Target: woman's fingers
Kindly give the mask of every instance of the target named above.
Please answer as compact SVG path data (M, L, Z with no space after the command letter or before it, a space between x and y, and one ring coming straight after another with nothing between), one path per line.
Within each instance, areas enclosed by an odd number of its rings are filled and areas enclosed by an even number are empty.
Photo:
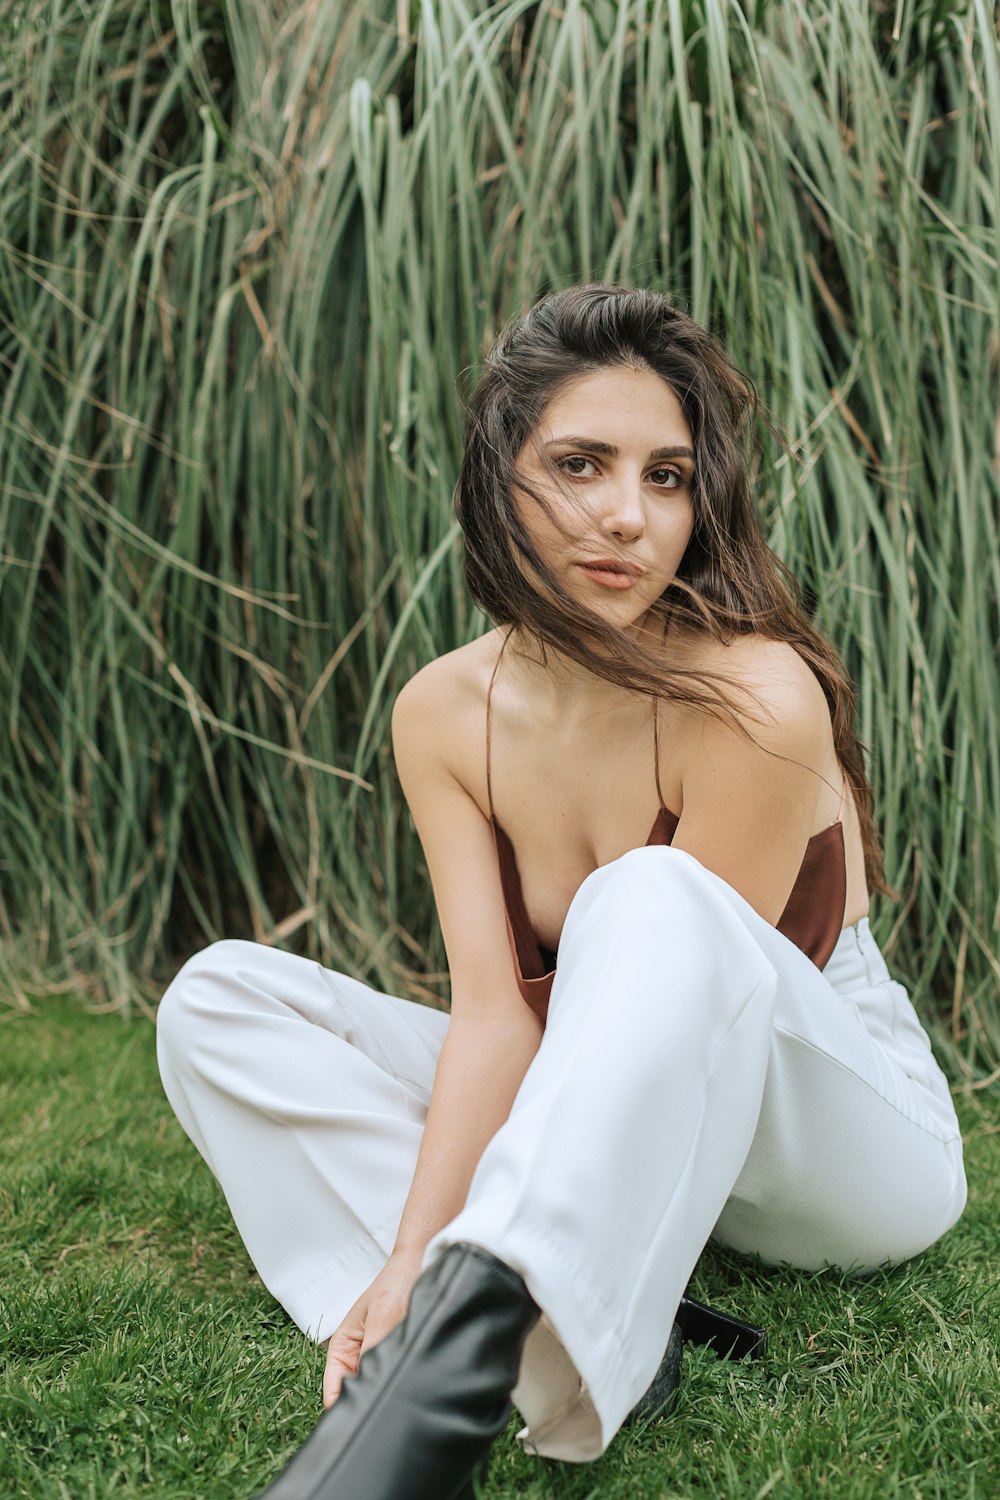
M339 1396L344 1376L356 1373L361 1356L390 1333L405 1316L411 1291L420 1269L418 1260L394 1255L342 1321L329 1341L323 1384L323 1407L330 1407Z
M323 1381L323 1403L325 1408L331 1406L339 1395L344 1375L356 1373L365 1335L365 1312L362 1306L356 1304L329 1341Z
M375 1346L395 1328L405 1315L407 1305L405 1301L392 1306L381 1305L377 1310L373 1309L366 1322L364 1335L360 1353L364 1353Z

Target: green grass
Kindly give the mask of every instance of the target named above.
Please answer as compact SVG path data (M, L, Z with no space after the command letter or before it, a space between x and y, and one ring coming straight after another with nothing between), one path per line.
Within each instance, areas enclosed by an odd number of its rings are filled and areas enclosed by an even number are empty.
M181 1500L239 1500L267 1483L318 1416L322 1354L303 1340L255 1277L212 1178L174 1120L158 1086L149 1021L87 1014L69 998L46 1001L36 1014L11 1015L0 1027L0 1349L0 1495L5 1500L87 1500L138 1494ZM679 1407L670 1418L618 1437L596 1464L572 1467L529 1458L514 1443L515 1421L495 1448L485 1500L554 1496L571 1500L654 1500L814 1496L925 1499L996 1496L1000 1476L1000 1269L997 1264L1000 1109L996 1096L969 1092L959 1098L972 1193L965 1217L945 1239L911 1264L857 1283L831 1273L796 1276L709 1249L696 1270L695 1293L767 1325L771 1350L761 1364L734 1365L688 1350Z

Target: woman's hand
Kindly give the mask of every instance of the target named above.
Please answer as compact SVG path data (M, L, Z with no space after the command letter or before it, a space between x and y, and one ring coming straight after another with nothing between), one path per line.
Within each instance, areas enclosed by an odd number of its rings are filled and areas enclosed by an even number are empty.
M361 1355L380 1341L400 1323L407 1310L413 1285L420 1275L422 1255L414 1256L394 1252L383 1269L350 1310L329 1341L323 1381L323 1403L325 1408L331 1407L339 1395L344 1375L356 1373Z

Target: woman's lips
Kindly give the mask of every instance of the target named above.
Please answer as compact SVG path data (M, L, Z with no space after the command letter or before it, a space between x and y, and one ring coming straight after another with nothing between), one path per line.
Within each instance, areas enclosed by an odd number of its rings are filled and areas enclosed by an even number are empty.
M578 564L583 571L596 582L607 588L622 590L627 590L634 586L637 581L637 577L631 573L615 571L605 568L584 564Z

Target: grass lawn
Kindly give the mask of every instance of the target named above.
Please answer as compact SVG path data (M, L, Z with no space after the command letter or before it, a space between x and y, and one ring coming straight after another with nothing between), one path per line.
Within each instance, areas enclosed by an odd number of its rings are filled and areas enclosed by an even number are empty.
M322 1353L306 1343L256 1278L233 1227L219 1189L170 1113L156 1077L153 1027L146 1021L87 1015L69 1001L44 1002L35 1016L9 1015L0 1024L0 1497L4 1500L84 1500L139 1494L184 1500L245 1500L272 1477L318 1416ZM710 1248L699 1263L693 1293L767 1326L771 1348L759 1365L724 1363L702 1348L686 1352L680 1402L671 1417L622 1435L594 1465L568 1466L527 1457L514 1441L515 1419L496 1447L483 1500L552 1496L575 1500L716 1497L984 1497L1000 1496L1000 1201L1000 1100L977 1095L959 1099L970 1179L970 1203L962 1222L938 1245L905 1267L856 1282L835 1274L782 1273Z

